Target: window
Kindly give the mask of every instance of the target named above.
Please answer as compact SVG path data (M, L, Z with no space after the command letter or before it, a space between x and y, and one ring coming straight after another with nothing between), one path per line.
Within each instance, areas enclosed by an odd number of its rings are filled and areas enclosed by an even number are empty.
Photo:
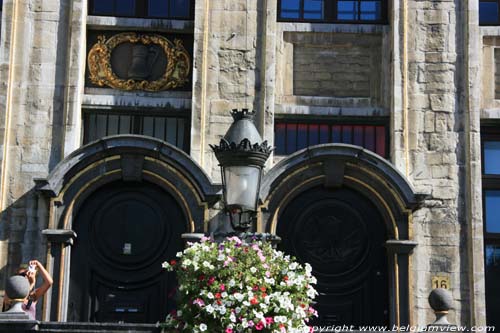
M483 209L485 257L486 300L487 316L487 324L500 327L500 322L498 315L500 312L500 290L498 282L500 279L500 131L493 128L482 128L482 163Z
M276 120L275 127L275 155L285 155L293 153L309 146L326 143L343 143L361 146L374 152L384 157L387 157L388 149L388 140L387 129L384 124L349 123L327 122L312 122L289 120Z
M479 0L479 21L480 25L496 25L500 24L499 9L499 0Z
M305 21L309 22L313 21L324 22L353 23L386 23L387 15L387 0L356 0L352 1L338 0L279 0L279 19L282 21Z
M132 17L151 18L187 19L192 19L193 15L192 0L89 0L89 15L106 16Z
M108 136L120 134L136 134L149 136L157 138L167 142L187 152L189 149L189 135L190 123L188 117L176 116L167 116L160 114L152 114L124 112L98 111L84 112L84 144Z

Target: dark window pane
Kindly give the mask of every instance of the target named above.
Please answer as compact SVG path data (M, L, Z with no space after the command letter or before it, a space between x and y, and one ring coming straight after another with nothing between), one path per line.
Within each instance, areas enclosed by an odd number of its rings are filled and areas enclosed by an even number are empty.
M306 148L308 145L307 139L308 135L307 130L307 125L303 124L299 124L298 126L297 141L297 150L300 150Z
M304 17L302 18L309 19L323 19L323 0L304 0Z
M96 126L97 127L96 132L96 137L95 139L101 138L107 136L106 134L107 122L107 115L97 115Z
M372 151L375 151L375 128L372 126L367 126L365 130L365 140L364 147Z
M288 124L287 127L287 136L286 149L286 153L289 154L294 152L297 150L296 145L297 124Z
M381 18L381 2L379 1L363 1L361 2L360 11L360 19L369 21L372 20L380 20Z
M315 145L319 143L319 126L317 125L309 125L309 145Z
M327 125L320 125L320 143L328 143L330 142L329 131L329 126Z
M352 144L352 126L343 126L342 137L342 143L351 144Z
M286 124L276 124L275 131L275 151L277 155L285 155L286 153L285 142L285 138Z
M485 211L486 215L485 219L486 223L486 231L489 233L500 233L500 190L486 190L485 193Z
M177 120L174 118L168 118L167 121L167 136L166 141L170 143L175 145L176 144L177 132Z
M280 17L285 18L300 18L300 0L281 0L281 8Z
M144 117L142 120L142 129L140 133L141 135L152 136L153 136L153 117Z
M500 174L500 141L484 141L484 174Z
M165 119L163 118L157 117L156 119L155 117L154 127L155 125L154 132L155 137L164 141L165 141ZM175 146L175 139L173 143Z
M357 20L358 18L358 2L356 1L338 1L337 6L338 20Z
M96 15L113 15L114 13L114 4L115 0L95 0L93 3L93 7L91 11L91 14Z
M87 137L88 135L87 141L88 143L97 139L97 115L93 114L92 115L88 115L88 130Z
M188 147L184 147L185 143L184 141L185 136L185 132L186 120L181 118L178 118L177 123L177 147L178 147L187 151Z
M180 18L189 18L190 5L190 1L188 0L170 0L170 15L171 17Z
M132 133L131 128L131 120L132 120L130 116L120 116L119 133L120 134L130 134Z
M148 15L152 17L167 17L168 15L168 0L149 0L148 9Z
M486 313L487 325L500 327L500 318L498 315L500 311L500 246L496 245L487 245L486 243L485 249L486 265L485 269L486 295Z
M498 3L496 2L480 2L479 5L479 20L481 24L488 24L499 23L498 20Z
M118 16L134 16L135 14L135 0L116 0L116 4L115 15ZM102 0L95 0L96 2Z
M376 148L375 152L381 156L385 157L386 155L386 145L385 130L384 126L377 126L376 129Z
M119 116L117 115L109 115L108 121L108 125L107 136L114 135L118 134L118 124Z
M363 146L363 126L354 126L353 141L353 143L354 145Z
M332 126L332 143L341 143L342 141L341 135L342 133L342 126L336 125L334 126Z

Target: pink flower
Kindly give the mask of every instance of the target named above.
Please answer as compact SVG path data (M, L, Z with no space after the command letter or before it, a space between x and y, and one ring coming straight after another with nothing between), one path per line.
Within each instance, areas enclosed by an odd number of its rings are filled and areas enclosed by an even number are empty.
M225 291L225 285L223 284L220 285L220 290L223 291Z
M208 285L212 285L214 283L215 279L216 278L212 276L212 278L211 276L208 280Z
M269 325L273 323L274 322L272 317L266 317L265 320L266 320L266 324Z
M228 327L227 329L226 327L225 333L233 333L233 329Z
M262 322L260 322L255 325L255 329L259 331L263 329L264 328L264 324L263 326Z

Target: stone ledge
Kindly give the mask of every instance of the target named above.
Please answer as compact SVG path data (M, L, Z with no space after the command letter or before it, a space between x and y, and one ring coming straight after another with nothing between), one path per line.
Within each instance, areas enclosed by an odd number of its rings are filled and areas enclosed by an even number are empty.
M192 32L194 29L194 21L190 20L180 20L158 19L128 18L120 17L96 16L87 16L87 28L98 30L111 29L115 30L118 28L121 30L126 30L128 29L135 30L139 29L170 32Z

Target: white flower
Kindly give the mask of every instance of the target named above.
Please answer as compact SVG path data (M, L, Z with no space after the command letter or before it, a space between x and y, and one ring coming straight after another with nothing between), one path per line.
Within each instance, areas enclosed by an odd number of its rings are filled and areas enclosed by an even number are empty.
M202 332L207 330L207 325L203 323L199 325L200 332L201 330Z
M253 272L253 274L257 272L257 269L255 267L251 267L250 270L252 274Z
M210 304L206 306L205 309L209 314L213 313L215 309L214 308L211 304Z
M162 268L166 269L170 267L170 264L166 261L162 263Z

